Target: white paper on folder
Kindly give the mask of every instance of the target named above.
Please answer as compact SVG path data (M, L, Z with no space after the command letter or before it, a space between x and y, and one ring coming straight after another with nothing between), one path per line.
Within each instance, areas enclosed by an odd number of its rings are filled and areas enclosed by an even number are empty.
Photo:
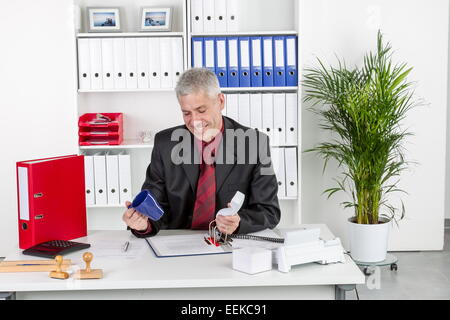
M277 179L278 187L278 197L285 197L286 195L286 189L285 184L286 180L285 169L285 156L284 149L282 148L271 148L271 153L272 165Z
M132 201L131 197L132 193L131 184L131 172L130 155L122 152L118 155L119 175L119 182L120 192L119 196L121 205L126 201Z
M261 56L262 58L261 51L261 39L257 38L259 39L253 39L251 40L252 52L252 65L255 67L260 67L261 65Z
M90 63L89 44L89 39L78 39L78 59L79 89L90 89L91 87Z
M89 39L89 53L90 57L91 79L91 89L103 89L102 76L102 68L101 39Z
M197 68L202 68L203 66L203 42L201 41L194 41L193 44L194 63L194 67Z
M272 67L273 65L273 56L272 49L273 51L272 44L272 38L268 38L263 40L263 44L264 60L264 66L267 67Z
M125 51L126 61L125 65L126 69L126 84L127 88L133 89L137 89L137 75L136 77L137 69L137 55L136 38L125 38Z
M208 68L214 68L215 64L214 57L214 39L210 39L208 40L204 40L205 50L205 67Z
M272 142L274 146L277 145L286 145L286 102L285 93L274 93L273 96L273 105L274 109L273 118L274 127L273 138Z
M215 23L214 19L215 15L214 13L215 9L214 4L214 0L203 0L203 14L204 22L203 26L204 32L214 32L215 30Z
M228 101L227 106L227 117L237 121L239 116L238 109L238 94L228 94L227 97Z
M264 132L262 120L262 94L260 93L255 93L250 95L250 101L251 123L251 127L256 129L261 132Z
M267 134L271 143L271 145L273 145L274 117L273 95L273 93L263 93L262 96L262 118L264 131L263 132Z
M192 32L196 33L197 32L203 32L203 1L201 0L191 0L191 14L192 20L191 18L192 24Z
M136 76L138 79L138 88L144 89L149 88L149 74L148 69L149 71L148 48L148 38L137 38L136 41L137 49L136 54L137 52L137 72Z
M275 66L278 67L284 67L284 44L283 40L275 40Z
M103 89L114 89L114 70L113 47L113 39L106 38L101 40L101 45L102 63L103 85Z
M126 71L125 62L126 58L125 57L125 42L124 38L117 38L113 40L113 48L114 70L114 84L116 89L122 89L126 88L126 84L125 75Z
M156 254L156 255L161 257L176 256L193 255L214 254L227 252L228 251L220 246L218 247L206 243L204 239L205 233L194 233L196 234L184 235L175 235L161 236L157 235L146 239Z
M239 8L238 0L227 0L226 2L227 8L226 6L227 20L227 31L239 31L239 17L238 6Z
M147 246L146 242L142 239L130 239L128 247L126 251L124 251L124 240L113 240L109 239L104 241L97 241L92 244L90 249L93 253L95 258L116 258L135 259L143 255L145 251Z
M97 205L105 205L108 203L107 198L107 193L106 170L106 159L105 155L101 153L98 153L93 156L94 160L94 179L95 199Z
M161 88L173 88L172 71L172 67L173 63L171 53L172 49L172 45L171 38L165 38L160 38L160 45L161 55L160 59L161 65Z
M250 103L250 94L246 93L240 93L238 96L238 122L247 127L251 127Z
M107 187L107 196L108 204L120 204L120 200L119 197L120 193L119 184L119 172L118 155L112 154L109 151L106 155L106 165Z
M232 39L228 41L229 49L229 67L238 67L238 40L236 39Z
M297 145L297 121L298 117L297 110L297 93L286 93L286 145Z
M177 38L172 38L172 51L173 71L172 69L173 77L172 79L173 83L172 85L174 89L184 69L183 64L183 39L180 37L175 37Z
M28 168L26 167L18 167L18 173L19 195L19 200L20 210L19 215L21 220L29 220L29 213L28 182Z
M214 15L215 23L215 30L216 32L220 32L227 31L227 12L226 14L227 8L227 1L219 0L214 0L214 4L215 16Z
M250 60L249 41L247 40L240 40L240 49L241 67L250 67Z
M224 40L217 40L217 67L222 68L226 68L226 41Z
M156 37L148 38L148 46L149 68L149 88L161 88L161 65L160 60L161 62L160 53L160 39Z
M290 66L296 66L296 43L295 38L290 38L286 39L286 53L287 65Z
M289 197L297 197L297 187L298 189L297 182L297 148L285 148L285 160L286 182L286 195Z
M84 158L85 178L86 200L86 204L89 205L94 205L95 203L95 196L94 169L94 161L93 156L87 155L85 155Z

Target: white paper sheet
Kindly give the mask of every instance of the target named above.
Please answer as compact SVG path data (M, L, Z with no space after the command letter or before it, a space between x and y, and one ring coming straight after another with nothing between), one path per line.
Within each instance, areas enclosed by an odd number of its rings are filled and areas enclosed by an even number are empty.
M162 257L175 256L194 255L215 254L228 252L222 247L216 247L216 246L207 244L204 239L205 234L201 233L186 235L158 236L147 238L147 240L155 252L157 256Z
M108 240L95 242L90 249L93 253L95 258L116 258L135 259L141 256L147 249L147 245L144 239L137 239L131 240L130 238L128 248L125 252L124 247L125 241L121 240Z

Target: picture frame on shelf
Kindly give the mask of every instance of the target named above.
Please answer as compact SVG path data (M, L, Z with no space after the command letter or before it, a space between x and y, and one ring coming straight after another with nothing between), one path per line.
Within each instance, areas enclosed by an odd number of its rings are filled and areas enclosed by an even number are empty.
M172 17L172 10L170 7L162 8L157 8L141 7L140 31L171 31Z
M119 7L86 7L88 27L88 32L122 32L120 12L121 11Z

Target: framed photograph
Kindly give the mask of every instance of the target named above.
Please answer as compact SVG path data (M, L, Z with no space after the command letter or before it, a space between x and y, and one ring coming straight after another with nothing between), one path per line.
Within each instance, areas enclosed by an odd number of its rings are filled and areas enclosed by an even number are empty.
M88 32L121 32L120 8L116 7L112 7L108 8L104 7L103 8L95 7L87 7L88 25Z
M172 21L171 12L171 8L142 8L141 13L141 31L171 31L171 19Z

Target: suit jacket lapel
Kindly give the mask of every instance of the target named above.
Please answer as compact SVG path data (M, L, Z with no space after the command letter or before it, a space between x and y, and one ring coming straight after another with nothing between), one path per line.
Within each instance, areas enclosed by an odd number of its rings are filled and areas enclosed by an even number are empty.
M178 154L184 159L181 165L186 175L192 189L195 194L198 179L199 175L199 152L197 148L194 144L194 138L187 128L186 128L183 138L184 143L180 143L178 151L174 151Z
M227 146L227 129L234 130L233 124L225 117L223 117L224 124L225 128L223 135L216 158L217 159L216 166L215 174L216 178L216 193L220 190L224 183L227 178L235 166L236 162L236 152L237 148L236 143L229 142Z

